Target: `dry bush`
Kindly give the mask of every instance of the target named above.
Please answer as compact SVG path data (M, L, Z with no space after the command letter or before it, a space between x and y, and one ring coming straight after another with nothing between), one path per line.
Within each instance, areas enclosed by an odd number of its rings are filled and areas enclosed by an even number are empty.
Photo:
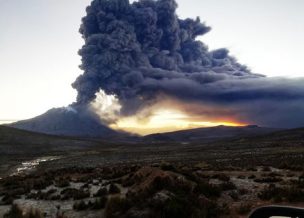
M254 182L261 183L277 183L283 181L283 180L282 178L272 177L265 177L261 178L258 178L254 179Z
M222 189L217 185L206 183L208 182L202 182L197 185L194 190L194 193L202 194L208 198L217 198L221 196Z
M86 210L90 207L82 200L81 201L75 202L73 206L73 209L77 211L81 211Z
M72 188L68 188L61 191L62 198L60 199L65 200L66 200L70 199L79 200L90 197L90 193L87 191L80 190Z
M60 188L64 188L70 186L70 184L69 179L65 178L61 178L55 181L55 186Z
M15 204L13 204L9 212L4 215L4 218L42 218L44 217L41 211L37 209L31 208L30 209L25 211L17 205Z
M108 193L107 189L104 187L100 188L94 195L94 197L99 197L106 196Z
M216 175L212 176L212 178L217 179L221 181L226 182L230 181L230 177L225 174L214 174Z
M122 214L130 208L130 206L128 202L125 198L116 197L112 197L107 201L105 209L105 217L108 218L117 218L121 217L121 213Z
M109 189L109 193L112 194L116 194L120 193L120 191L119 187L115 184L111 183Z
M243 203L245 204L241 204L237 209L238 214L242 215L246 215L247 214L251 211L252 207L252 205L247 203Z
M272 184L271 184L263 189L258 195L258 197L262 200L271 200L275 202L287 201L288 202L303 202L304 200L304 191L300 188L295 185L292 185L288 187L277 187L276 185Z

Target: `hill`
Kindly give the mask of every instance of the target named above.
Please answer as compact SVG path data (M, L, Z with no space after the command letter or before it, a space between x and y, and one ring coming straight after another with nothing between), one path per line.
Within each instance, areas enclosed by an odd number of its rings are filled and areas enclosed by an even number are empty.
M295 129L291 129L278 131L256 137L251 137L239 138L232 141L234 142L238 142L243 144L254 143L258 143L262 144L263 143L268 143L284 145L286 143L300 143L304 145L304 128L299 128Z
M1 155L10 154L20 153L29 154L44 152L49 152L57 150L62 150L60 151L68 150L96 145L99 142L90 141L79 138L65 137L59 136L55 136L44 134L27 131L5 126L0 126L0 149Z
M69 153L71 153L98 146L103 144L102 142L85 140L86 139L68 137L47 135L46 134L36 133L5 126L0 126L0 176L10 174L12 169L14 172L16 167L20 167L21 162L28 161L38 158L42 157L55 156L64 156Z
M273 128L261 127L254 125L250 125L248 126L235 127L227 126L220 126L204 128L199 128L172 132L155 134L148 135L144 137L144 140L151 141L169 141L190 142L206 142L215 141L223 139L229 139L234 138L254 136L258 136L282 130L278 128Z
M24 130L19 129L7 126L0 125L0 144L16 144L21 145L34 144L38 145L39 144L56 144L64 142L67 143L65 142L85 141L83 140L70 137L58 136L49 135L41 133Z

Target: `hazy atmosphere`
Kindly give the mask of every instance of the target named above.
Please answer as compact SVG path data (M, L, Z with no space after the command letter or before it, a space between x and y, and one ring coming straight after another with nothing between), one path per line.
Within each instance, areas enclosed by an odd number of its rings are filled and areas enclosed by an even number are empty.
M0 218L229 218L304 217L304 63L303 59L304 43L304 0L119 0L0 0Z

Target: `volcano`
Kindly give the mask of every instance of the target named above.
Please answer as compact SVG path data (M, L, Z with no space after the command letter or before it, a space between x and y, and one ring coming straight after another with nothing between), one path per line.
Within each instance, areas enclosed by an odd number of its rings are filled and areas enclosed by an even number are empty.
M26 130L34 132L43 133L53 135L68 136L79 137L102 138L116 137L117 136L125 135L125 133L119 132L111 129L102 123L99 118L88 112L84 111L77 110L71 107L64 107L62 108L54 108L41 115L34 118L13 123L7 126L13 127L19 129Z

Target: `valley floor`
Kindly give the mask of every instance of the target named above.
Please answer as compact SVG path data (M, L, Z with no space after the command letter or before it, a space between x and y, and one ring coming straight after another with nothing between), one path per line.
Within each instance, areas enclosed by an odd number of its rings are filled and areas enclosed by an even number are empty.
M65 217L69 218L92 217L142 217L245 217L252 209L262 205L277 204L300 206L304 207L304 174L302 169L295 169L287 166L283 169L261 166L253 168L225 167L219 168L203 162L188 164L180 162L171 163L162 162L150 164L123 164L112 166L88 168L78 167L64 168L53 170L38 170L27 175L23 174L4 178L0 182L0 217L17 217L18 210L34 214L38 217Z
M10 151L0 157L0 213L0 217L15 217L22 210L32 213L37 217L65 217L69 218L92 217L131 217L135 218L166 217L246 217L251 210L261 205L278 204L298 206L304 207L304 140L292 140L277 142L266 139L261 142L254 139L246 140L241 139L210 143L117 143L95 142L86 147L69 145L64 148L60 147L32 151L31 149L21 147L14 149L8 145L0 147L4 151Z

